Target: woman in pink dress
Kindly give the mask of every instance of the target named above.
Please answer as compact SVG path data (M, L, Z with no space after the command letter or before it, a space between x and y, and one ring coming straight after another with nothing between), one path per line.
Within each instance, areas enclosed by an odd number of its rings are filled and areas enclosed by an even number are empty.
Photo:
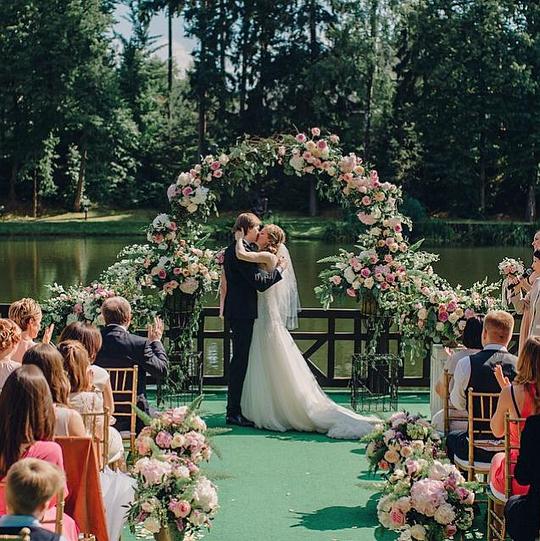
M4 479L10 466L22 458L32 457L49 462L63 469L63 457L61 447L53 441L55 418L50 390L41 370L35 366L24 366L14 371L7 379L0 397L0 484ZM78 541L78 529L72 518L64 514L64 536L70 541ZM56 507L51 507L45 514L43 526L54 532L55 525ZM6 505L3 485L0 485L0 514L6 514Z
M539 404L540 392L540 337L534 336L528 338L519 356L517 364L517 376L512 383L503 375L501 367L497 366L495 374L502 388L496 410L491 420L491 429L494 435L499 438L504 437L504 422L506 413L510 414L510 418L526 418L535 413ZM489 478L491 488L495 496L504 501L505 485L505 474L504 453L497 453L492 459ZM520 433L523 426L519 427L513 422L510 426L510 438L512 447L519 447ZM511 495L526 495L530 487L521 485L513 478ZM512 450L512 463L516 461L519 454L518 448Z

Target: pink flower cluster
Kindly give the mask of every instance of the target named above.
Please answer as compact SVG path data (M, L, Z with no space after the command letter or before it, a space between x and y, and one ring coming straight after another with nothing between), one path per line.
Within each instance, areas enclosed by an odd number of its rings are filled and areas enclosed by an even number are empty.
M327 138L320 138L321 134L320 128L315 127L311 129L311 139L304 133L298 133L295 137L295 141L300 145L293 148L291 154L288 164L297 175L307 174L311 174L317 171L324 172L333 178L337 174L337 170L335 161L331 155L331 145L335 145L339 143L339 137L333 134ZM278 156L278 163L281 163L283 157L286 153L286 147L279 147L277 152Z

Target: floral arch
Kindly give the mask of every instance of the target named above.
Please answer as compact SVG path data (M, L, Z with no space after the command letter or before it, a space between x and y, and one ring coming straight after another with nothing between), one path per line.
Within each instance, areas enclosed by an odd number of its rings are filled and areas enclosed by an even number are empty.
M180 295L191 299L188 321L183 330L182 347L189 347L192 334L196 327L203 294L217 288L220 273L219 262L215 252L204 247L202 225L217 211L218 195L215 186L225 183L232 190L248 186L257 177L266 174L270 167L281 167L285 174L298 177L315 175L319 194L353 211L366 229L358 236L355 253L342 250L336 256L322 260L328 266L322 270L316 294L326 309L338 295L346 295L363 302L369 301L405 335L405 344L453 341L459 336L467 318L496 306L497 301L490 295L499 284L476 283L469 289L453 288L432 270L431 264L439 257L419 250L421 242L410 246L405 232L413 227L410 219L401 214L398 208L402 198L401 187L380 180L376 170L369 168L355 153L343 154L338 135L322 135L320 128L312 128L308 133L284 134L264 139L246 138L226 151L205 157L189 171L182 172L166 191L171 212L158 215L149 226L147 233L148 244L128 247L119 254L118 262L105 271L97 282L85 287L52 286L51 299L43 304L49 320L62 324L75 319L98 321L100 305L104 298L116 294L123 295L132 302L137 324L143 324L154 314L171 305L171 299Z

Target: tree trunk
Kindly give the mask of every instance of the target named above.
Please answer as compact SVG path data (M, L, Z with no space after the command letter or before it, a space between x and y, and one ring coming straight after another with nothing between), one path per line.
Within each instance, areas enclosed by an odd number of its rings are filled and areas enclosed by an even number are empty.
M18 172L18 163L16 159L12 165L9 183L8 206L12 208L16 206L17 201L16 192L16 183Z
M172 30L172 24L173 10L172 1L170 1L168 8L168 118L170 123L172 116L172 93L173 71L173 58L172 43L173 39Z
M530 183L528 189L526 208L526 213L525 220L528 222L534 222L536 219L536 197L535 195L536 179Z
M485 152L486 140L485 129L483 126L481 129L479 151L479 171L480 193L480 202L479 209L481 214L484 215L486 208L486 165Z
M81 153L80 160L79 171L73 208L74 212L80 212L81 208L81 200L83 196L87 157L87 152L86 143L83 141L81 144Z
M241 123L243 124L244 114L246 109L247 95L247 74L248 62L249 40L249 33L250 15L248 7L249 4L249 0L245 0L243 4L242 39L241 51L241 70L240 77L239 100L239 107Z
M312 65L316 62L318 54L317 29L317 4L316 0L310 0L309 5L309 24L310 46L310 58ZM316 179L311 176L309 183L309 215L313 217L318 215L318 204L316 188ZM310 107L311 111L312 107Z
M377 53L377 38L378 14L379 0L372 0L370 8L370 27L371 49L370 58L368 62L368 70L366 84L366 103L365 110L364 133L364 156L369 159L371 136L371 118L373 95L373 88L375 76Z
M219 115L220 121L222 124L225 120L227 85L226 55L227 41L227 20L226 9L224 0L220 0L219 4L220 18L220 39L219 56L220 72L221 90L219 98Z
M33 181L32 204L32 214L33 218L37 218L38 214L38 178L37 167L35 167L33 173Z

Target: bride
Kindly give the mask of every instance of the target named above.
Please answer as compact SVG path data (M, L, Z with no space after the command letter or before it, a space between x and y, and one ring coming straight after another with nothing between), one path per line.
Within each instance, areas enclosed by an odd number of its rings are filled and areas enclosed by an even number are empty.
M263 293L258 293L258 316L254 324L247 372L243 387L241 405L243 414L259 428L277 431L293 430L325 433L332 438L352 439L360 437L372 431L374 424L381 420L361 416L331 401L318 384L288 330L297 326L300 307L295 274L288 250L285 245L285 233L278 226L271 224L264 227L260 233L256 243L265 251L248 252L243 244L243 231L236 232L236 254L239 259L257 264L265 270L270 271L275 267L280 256L285 257L289 264L283 273L283 279Z

